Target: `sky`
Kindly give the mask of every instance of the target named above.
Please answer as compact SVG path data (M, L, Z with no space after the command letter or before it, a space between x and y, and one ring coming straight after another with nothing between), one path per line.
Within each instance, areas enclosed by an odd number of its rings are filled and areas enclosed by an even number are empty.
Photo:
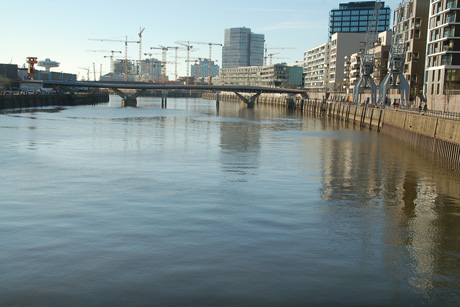
M168 1L144 0L92 0L66 1L46 0L36 1L26 0L20 1L0 0L2 15L0 19L0 63L16 64L21 68L26 62L26 57L36 57L40 60L50 59L61 63L60 67L51 70L77 74L79 80L87 77L87 68L91 71L90 79L93 80L94 66L97 77L101 70L103 74L110 72L110 50L121 51L118 58L124 58L126 35L130 41L137 41L139 30L145 28L142 37L142 53L154 53L153 57L161 60L161 51L150 47L169 46L178 46L175 41L190 41L223 44L225 29L236 27L250 28L253 33L264 34L268 52L279 53L273 57L273 63L280 62L292 63L303 60L303 53L307 50L327 42L329 11L348 1L324 0L228 0L224 1L212 0L172 0ZM190 58L209 58L209 45L195 43ZM186 51L179 51L178 76L186 76ZM128 48L128 59L135 60L139 59L139 44L129 43ZM219 46L212 46L212 59L220 66L223 49ZM389 0L384 3L393 10L400 4L402 0ZM167 74L174 80L174 64L167 64ZM167 53L167 61L174 61L174 50ZM124 42L93 41L89 39L104 39L119 40ZM290 48L271 50L269 48Z

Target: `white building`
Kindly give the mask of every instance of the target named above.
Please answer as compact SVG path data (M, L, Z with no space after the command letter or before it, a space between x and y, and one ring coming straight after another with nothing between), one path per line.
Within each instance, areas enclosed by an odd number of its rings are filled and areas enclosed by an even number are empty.
M330 49L329 80L329 90L334 91L343 91L345 85L344 81L345 77L345 57L355 53L364 52L366 43L367 33L334 33L331 38Z
M304 53L304 60L305 88L310 89L325 89L330 81L328 80L329 74L329 70L330 44L326 43L319 46L313 48L309 50Z

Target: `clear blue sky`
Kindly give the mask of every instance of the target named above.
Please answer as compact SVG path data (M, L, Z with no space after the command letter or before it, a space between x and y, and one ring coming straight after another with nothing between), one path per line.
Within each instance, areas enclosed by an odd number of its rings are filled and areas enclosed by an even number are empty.
M276 1L272 0L192 1L188 0L154 1L130 0L132 1L106 0L53 1L49 0L33 1L29 0L17 1L2 1L0 63L25 64L26 56L34 56L42 60L46 58L60 62L62 66L53 70L79 74L79 78L86 76L86 71L78 67L88 67L92 71L94 62L98 75L101 63L103 73L109 72L109 58L103 58L111 53L89 52L85 50L118 50L123 52L120 56L124 56L124 43L92 41L88 38L94 38L124 40L126 35L131 40L137 40L139 28L145 28L143 35L143 53L157 53L156 58L161 59L161 50L150 50L150 47L167 46L177 46L174 41L191 41L223 43L225 29L235 27L248 27L255 33L264 34L268 48L283 47L296 48L287 50L272 50L279 53L277 62L289 62L302 61L304 51L326 42L327 38L329 11L348 1L328 0L298 0ZM190 56L208 58L209 50L208 45L196 45L197 51ZM134 60L139 58L139 44L128 44L128 57ZM221 47L215 46L213 50L213 59L221 63ZM179 75L185 75L186 69L185 59L180 59ZM400 4L400 0L384 1L392 10ZM173 63L167 66L168 75L172 76L174 71ZM174 51L169 51L167 60L173 60ZM186 57L186 52L180 52L179 56Z

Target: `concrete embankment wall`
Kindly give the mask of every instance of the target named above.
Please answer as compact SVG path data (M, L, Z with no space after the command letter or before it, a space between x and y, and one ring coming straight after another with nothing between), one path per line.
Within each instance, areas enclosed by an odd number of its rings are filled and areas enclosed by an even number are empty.
M309 112L318 116L329 116L362 127L373 129L400 139L412 145L436 156L441 161L449 167L460 171L460 121L427 116L422 113L416 113L394 109L382 109L373 107L336 102L327 102L317 99L309 99L291 98L273 95L268 96L260 96L255 103L262 104L270 104L284 106L288 108ZM242 102L233 94L230 93L220 94L220 100L227 101ZM208 93L202 97L208 99L217 99L216 94Z
M108 93L78 93L74 94L42 94L20 95L0 95L0 109L5 109L28 108L34 107L55 106L66 106L87 105L91 105L100 103L109 102L109 97Z

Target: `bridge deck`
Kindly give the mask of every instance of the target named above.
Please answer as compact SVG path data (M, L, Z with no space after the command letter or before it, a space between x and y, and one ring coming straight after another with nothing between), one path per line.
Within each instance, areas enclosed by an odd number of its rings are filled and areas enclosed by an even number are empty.
M134 82L95 82L73 81L44 81L44 85L53 86L85 87L98 88L106 88L111 89L115 88L120 89L153 90L205 90L218 92L222 91L256 93L282 93L294 95L298 94L302 95L306 95L308 91L301 89L289 89L269 87L247 86L221 85L183 85L163 83L160 84L156 83Z

